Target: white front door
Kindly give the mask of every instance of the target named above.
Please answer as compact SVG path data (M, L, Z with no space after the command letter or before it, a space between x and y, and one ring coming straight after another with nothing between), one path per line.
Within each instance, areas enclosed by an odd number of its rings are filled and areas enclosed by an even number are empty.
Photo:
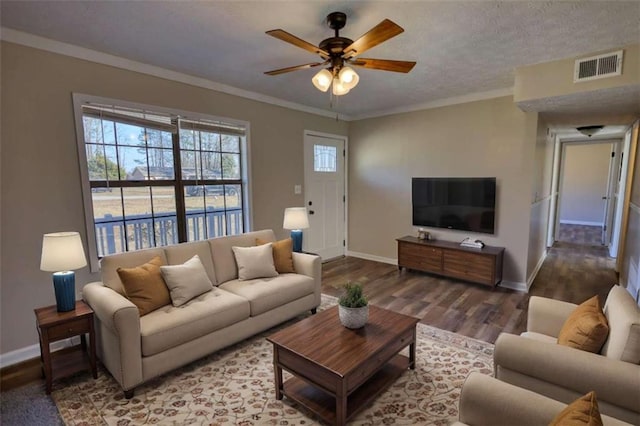
M304 145L305 188L305 203L309 216L310 227L304 231L303 250L307 252L318 254L324 260L345 255L345 205L346 201L345 182L345 137L320 134L312 132L305 132Z

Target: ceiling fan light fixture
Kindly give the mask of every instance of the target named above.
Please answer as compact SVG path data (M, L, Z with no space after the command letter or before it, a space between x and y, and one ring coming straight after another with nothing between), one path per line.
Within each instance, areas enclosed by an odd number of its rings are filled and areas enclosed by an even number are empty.
M578 127L575 129L584 135L590 137L604 128L604 126L602 125L592 125L590 126L586 126Z
M349 90L353 88L358 84L359 80L359 76L352 68L345 66L340 71L338 74L338 78L341 84Z
M332 81L332 75L330 71L326 69L322 69L312 78L312 82L315 87L319 90L323 92L327 92L327 91L331 85Z
M338 96L347 95L345 94L349 93L350 89L343 84L343 82L342 84L337 76L333 81L332 90L333 95Z

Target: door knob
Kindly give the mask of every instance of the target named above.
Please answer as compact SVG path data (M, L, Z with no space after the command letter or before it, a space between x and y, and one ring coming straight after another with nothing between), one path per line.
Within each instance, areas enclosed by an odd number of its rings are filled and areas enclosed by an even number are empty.
M310 210L309 213L311 215L313 215L315 212L312 210Z

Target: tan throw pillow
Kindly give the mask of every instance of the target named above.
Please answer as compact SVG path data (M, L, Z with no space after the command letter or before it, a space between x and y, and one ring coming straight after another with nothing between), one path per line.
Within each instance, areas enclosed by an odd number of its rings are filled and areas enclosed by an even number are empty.
M163 263L160 257L156 256L148 262L137 267L131 268L118 268L117 272L123 285L127 298L139 308L140 317L165 305L171 304L171 301L168 289L162 277L160 269Z
M292 254L293 243L291 238L289 238L272 243L274 264L277 272L280 273L295 273ZM256 240L256 245L260 246L269 243L268 241L258 238Z
M177 307L200 295L213 289L213 286L198 255L194 255L191 259L187 260L184 264L164 266L159 267L166 283L170 291L170 295L173 305Z
M272 252L272 242L261 246L249 247L239 247L233 246L232 248L238 268L238 280L246 280L258 278L276 277L278 273L275 268Z
M566 320L561 329L558 338L558 344L598 354L607 338L609 330L607 319L603 313L599 303L598 297L594 296L577 307Z
M603 424L596 398L595 392L592 391L578 399L570 404L555 417L548 426L603 426Z

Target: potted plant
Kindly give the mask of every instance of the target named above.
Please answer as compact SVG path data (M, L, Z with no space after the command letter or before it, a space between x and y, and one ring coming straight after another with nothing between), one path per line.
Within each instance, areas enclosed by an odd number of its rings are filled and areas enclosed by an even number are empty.
M368 302L363 293L362 285L358 283L347 283L344 287L344 294L338 299L339 309L339 316L342 324L346 327L352 329L362 328L366 323L368 318Z

